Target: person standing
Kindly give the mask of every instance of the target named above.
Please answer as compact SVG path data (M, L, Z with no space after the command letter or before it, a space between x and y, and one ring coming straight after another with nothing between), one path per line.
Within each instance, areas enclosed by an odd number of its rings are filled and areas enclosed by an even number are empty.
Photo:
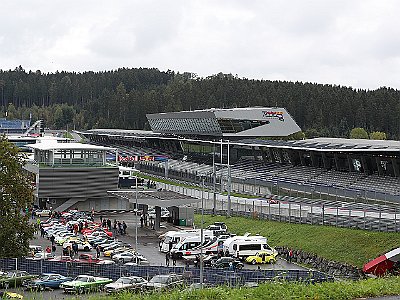
M293 251L291 247L288 253L288 262L291 263L293 258Z
M126 232L127 226L124 220L122 223L122 226L123 234L126 235Z
M98 259L100 256L100 247L98 244L96 248L96 253Z
M172 260L173 266L176 266L176 254L172 253L171 256L172 256Z
M169 267L170 259L170 254L168 251L166 254L165 260L166 258L166 266Z

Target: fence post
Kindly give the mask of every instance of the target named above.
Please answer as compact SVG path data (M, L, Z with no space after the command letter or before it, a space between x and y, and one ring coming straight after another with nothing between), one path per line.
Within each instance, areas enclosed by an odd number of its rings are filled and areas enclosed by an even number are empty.
M364 212L363 216L364 220L364 231L366 228L366 210L364 206L363 212Z
M271 203L269 201L268 204L268 210L269 220L271 220L271 209L270 211L271 207Z
M351 214L351 206L349 206L349 223L348 228L352 227L350 226Z
M289 211L288 210L289 219L289 223L291 223L291 203L289 200L289 207L288 205Z
M313 203L311 203L311 225L313 225Z
M278 204L278 208L279 222L281 221L281 203L279 200Z
M338 204L336 207L336 227L338 227Z
M379 216L378 229L379 233L381 230L381 217L382 209L380 205L379 207Z
M324 203L322 206L322 225L324 225Z
M395 212L394 210L395 216L394 214L395 226L395 232L397 232L397 207L395 207Z
M302 224L302 214L301 203L301 201L299 205L300 217L300 224Z

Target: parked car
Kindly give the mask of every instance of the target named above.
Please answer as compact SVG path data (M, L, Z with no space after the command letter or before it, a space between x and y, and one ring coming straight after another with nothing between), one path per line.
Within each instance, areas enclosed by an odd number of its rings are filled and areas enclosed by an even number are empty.
M51 210L43 209L44 210L39 210L35 212L35 215L41 217L50 217L52 213Z
M31 280L27 280L23 282L23 286L30 290L38 290L43 291L46 289L55 289L59 288L61 283L69 281L71 281L74 279L71 277L66 277L60 274L50 273L43 273L39 278Z
M28 273L25 271L14 270L12 271L8 271L4 276L0 278L0 286L4 288L15 287L22 285L23 281L32 279L37 277L37 275L32 275Z
M213 268L224 269L228 269L231 267L231 263L233 269L241 269L245 266L240 261L234 258L230 257L222 257L214 262L212 266Z
M121 277L116 281L112 283L105 285L104 289L109 293L114 293L127 290L140 290L144 284L148 283L147 282L144 278L136 276L131 276L129 277Z
M117 262L123 263L127 262L131 262L135 261L136 263L136 259L137 259L139 263L143 264L143 263L147 262L147 259L143 256L142 255L130 252L125 252L121 253L114 255L112 259Z
M250 263L254 265L256 264L269 263L275 263L276 261L276 253L272 254L268 252L264 251L259 251L261 252L257 252L256 255L247 257L246 260L247 263Z
M74 241L78 246L78 250L81 251L90 251L93 247L88 242L80 240L76 240ZM68 249L66 248L71 247L72 250L73 239L70 243L70 241L65 242L63 245L63 249Z
M174 288L180 286L182 286L184 282L182 276L180 275L175 274L171 273L173 274L161 275L155 275L150 281L143 285L143 289L146 291L161 291Z
M27 260L40 260L51 259L55 257L55 255L54 253L40 252L33 255L34 256L26 257Z
M61 287L64 291L66 293L70 292L75 293L80 293L80 294L98 290L102 289L105 285L112 282L112 279L100 277L91 276L87 275L79 275L79 276L74 279L74 280L66 282L60 284L60 289Z
M134 250L135 249L122 246L123 247L119 247L112 250L108 250L103 252L103 255L106 257L112 257L117 254L125 252L130 251L134 252Z

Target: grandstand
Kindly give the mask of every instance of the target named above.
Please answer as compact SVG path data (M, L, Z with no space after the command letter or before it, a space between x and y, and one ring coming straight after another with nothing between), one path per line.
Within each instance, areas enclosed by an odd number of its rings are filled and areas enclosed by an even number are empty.
M220 184L227 175L226 166L228 162L227 148L229 143L229 162L232 181L268 186L271 190L276 187L284 189L333 194L347 198L377 199L400 202L400 141L358 140L330 138L319 138L303 140L294 140L254 139L253 134L263 132L258 136L283 136L294 133L297 127L288 121L289 115L284 114L284 121L280 120L278 115L268 114L265 123L260 122L258 112L286 111L281 108L248 108L232 110L209 110L148 115L149 123L154 131L138 131L99 129L80 133L90 142L118 148L123 155L143 154L141 155L163 155L169 157L168 162L146 161L133 162L136 168L155 174L168 174L172 177L199 182L201 177L205 177L208 183L212 183L213 160L216 164L216 179ZM271 132L269 125L280 126L278 133ZM253 123L258 125L251 129L245 129L244 124ZM233 125L229 131L226 123ZM198 120L203 116L207 121Z

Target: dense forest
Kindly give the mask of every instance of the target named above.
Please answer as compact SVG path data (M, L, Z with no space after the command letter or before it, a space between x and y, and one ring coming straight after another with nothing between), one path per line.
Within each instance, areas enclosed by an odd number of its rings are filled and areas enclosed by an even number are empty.
M270 106L286 107L308 137L324 136L337 137L348 137L350 130L356 127L365 128L368 132L379 131L386 132L388 139L400 139L400 91L384 87L374 90L355 89L348 87L310 83L261 80L253 80L221 73L201 79L192 73L179 73L146 68L130 69L123 68L113 71L77 73L73 72L65 72L47 73L26 71L20 66L14 70L0 71L0 118L8 114L8 118L44 119L47 127L58 129L67 127L79 129L102 128L149 129L145 119L147 113L214 108L223 108L257 106Z

